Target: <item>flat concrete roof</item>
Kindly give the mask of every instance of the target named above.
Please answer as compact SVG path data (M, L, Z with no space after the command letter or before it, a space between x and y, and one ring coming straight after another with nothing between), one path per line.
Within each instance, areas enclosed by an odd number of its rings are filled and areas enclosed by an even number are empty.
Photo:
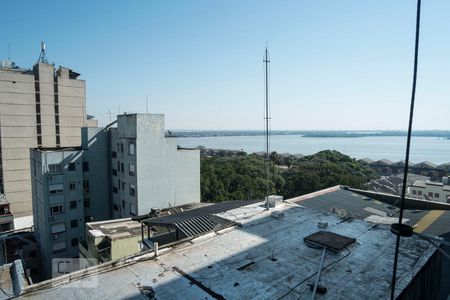
M291 199L294 203L314 209L335 213L344 217L369 221L375 223L387 222L392 221L398 222L398 213L399 209L389 204L384 203L375 199L369 198L344 189L339 186L336 186L325 190ZM404 223L414 227L417 232L445 237L449 235L450 231L450 211L438 210L414 210L406 209L404 212ZM378 217L386 217L389 215L395 219L381 219Z
M308 284L314 284L322 253L322 249L312 248L303 241L304 237L322 230L328 231L356 239L355 243L337 253L327 251L319 283L329 291L319 298L338 299L389 298L394 253L395 237L386 225L375 226L362 220L343 222L339 216L327 212L315 210L293 203L285 202L268 211L259 203L234 209L217 215L223 218L239 223L239 226L208 234L163 250L156 260L148 256L134 263L139 258L130 258L129 263L120 268L116 263L110 271L105 270L92 276L70 281L62 280L60 285L23 295L37 299L56 299L69 297L80 299L106 299L111 297L125 299L149 299L153 297L157 299L210 299L220 297L227 299L310 299L312 293ZM397 276L401 278L396 287L397 296L420 270L436 250L429 243L414 236L401 241ZM274 210L284 213L284 217L276 219L270 216ZM324 229L318 228L318 221L327 223L328 227ZM89 283L96 283L94 288L80 288Z
M141 227L140 222L132 220L130 217L125 219L103 221L88 223L85 225L89 228L92 228L88 231L95 237L106 236L111 239L131 237L134 236L141 235Z

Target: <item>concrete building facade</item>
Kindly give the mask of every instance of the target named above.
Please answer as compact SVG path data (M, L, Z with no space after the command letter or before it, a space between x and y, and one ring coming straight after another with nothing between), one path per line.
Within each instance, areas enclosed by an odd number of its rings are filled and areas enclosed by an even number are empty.
M111 165L112 171L111 178L113 218L120 218L147 214L153 209L158 209L192 203L200 202L200 155L199 150L187 149L178 149L175 137L166 137L164 127L164 115L156 114L129 114L127 115L119 115L117 121L117 128L112 128L110 145L111 153Z
M81 148L37 148L31 150L33 209L35 231L42 255L42 265L46 278L51 275L53 258L70 258L79 257L80 244L86 249L98 247L84 228L87 223L147 214L152 210L200 202L200 157L199 150L178 149L175 138L164 137L164 116L149 114L118 115L117 128L81 128ZM103 261L124 253L127 243L124 235L115 235L111 232L108 239L102 242L102 256L95 255L87 258L96 258ZM135 246L131 251L138 252L140 248Z
M413 185L409 186L407 190L407 194L409 197L431 201L439 202L450 203L450 186L449 177L443 177L441 182L424 181L420 180L415 181Z
M11 205L11 209L15 216L23 216L32 214L31 186L29 149L38 147L47 148L80 146L81 140L80 128L86 124L86 110L85 81L78 79L79 74L61 66L56 71L54 65L42 62L38 63L31 69L21 69L16 67L11 63L0 63L0 192L6 195Z
M78 148L65 148L55 151L44 149L35 149L31 151L34 222L34 229L40 248L44 277L49 277L51 273L51 265L52 259L57 257L72 258L78 256L78 241L84 237L84 225L83 192L85 185L83 178L82 150Z

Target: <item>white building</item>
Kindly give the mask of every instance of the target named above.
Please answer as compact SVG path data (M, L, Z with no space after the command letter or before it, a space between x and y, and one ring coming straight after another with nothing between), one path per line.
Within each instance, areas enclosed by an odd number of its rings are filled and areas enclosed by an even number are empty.
M409 187L407 193L409 197L426 200L440 202L450 203L450 192L449 177L443 177L441 182L435 182L418 180L414 182L414 184Z
M200 150L186 149L178 149L175 137L165 137L164 124L164 115L158 114L126 114L117 116L117 128L111 128L111 147L112 173L111 177L113 217L118 218L147 214L153 209L158 209L191 203L200 202Z

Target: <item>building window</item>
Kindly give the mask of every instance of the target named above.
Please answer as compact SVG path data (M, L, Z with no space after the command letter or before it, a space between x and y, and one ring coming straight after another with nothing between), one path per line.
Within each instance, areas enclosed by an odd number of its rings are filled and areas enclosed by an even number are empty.
M68 170L71 171L75 171L76 167L74 162L70 162L72 163L68 163Z
M84 193L88 193L89 191L89 182L88 180L84 180L83 183L83 189Z
M435 193L434 196L435 198L439 198L440 196L440 194L439 193Z
M428 192L428 196L432 198L433 196L433 192Z
M74 182L70 182L69 185L69 190L73 191L74 190L76 189L76 183Z
M89 208L90 206L90 198L85 198L84 201L84 206L85 208Z
M64 252L66 249L66 242L57 242L59 243L54 243L52 246L52 253L57 253Z
M57 206L52 206L50 207L50 211L52 215L59 214L63 212L63 205L55 205Z
M75 219L70 221L71 228L75 228L78 227L78 220Z
M412 194L415 195L417 194L416 190L412 190Z
M71 244L74 248L74 246L78 246L78 238L74 238L72 239L71 240Z
M76 209L77 207L77 201L73 200L75 201L70 201L70 209Z
M128 147L129 145L129 155L135 155L135 146L134 142L129 142Z
M122 181L122 190L125 190L125 182Z
M50 174L57 174L62 173L62 169L61 164L50 164L48 165L49 173Z
M117 194L118 192L118 191L117 187L113 186L113 193Z
M122 208L125 209L125 200L122 200Z
M135 196L135 192L136 193L134 184L130 184L129 187L129 194L133 196Z
M115 144L117 145L117 152L121 152L120 151L119 143Z
M120 171L120 161L117 161L117 169L119 173Z
M84 163L83 161L83 172L88 172L89 170L89 162L85 161Z
M124 163L121 163L121 173L124 173Z
M49 185L49 193L52 195L58 194L62 194L64 191L63 184L51 184L53 185Z
M418 191L418 195L421 196L422 195L422 191Z
M135 174L135 165L133 164L129 164L129 175L134 176Z
M61 222L61 223L52 224L51 227L51 234L55 234L65 232L66 228L65 230L65 223Z
M114 211L118 211L118 206L115 204L113 204L113 207Z
M123 153L124 151L124 147L123 143L120 143L120 152Z
M112 172L113 176L117 176L117 170L116 169L112 169Z
M117 158L117 152L116 151L112 151L112 158Z
M135 216L136 214L136 207L135 205L130 203L130 215Z

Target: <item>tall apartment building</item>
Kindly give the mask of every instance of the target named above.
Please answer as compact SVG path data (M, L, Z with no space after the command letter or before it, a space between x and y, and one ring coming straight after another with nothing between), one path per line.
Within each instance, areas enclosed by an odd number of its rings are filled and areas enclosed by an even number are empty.
M131 216L148 214L153 209L158 209L192 203L200 201L200 155L199 150L185 149L178 149L176 139L172 137L166 137L164 127L164 115L156 114L127 114L117 116L117 128L111 128L111 140L110 144L112 173L111 178L113 218L125 218Z
M46 276L50 276L51 268L51 259L55 257L74 257L78 255L78 242L84 232L84 209L80 209L84 206L83 197L83 190L85 186L83 175L82 150L78 148L63 148L55 151L43 148L30 151L31 155L33 178L32 182L34 194L33 199L34 220L35 232L40 245L43 268Z
M42 61L34 65L32 69L23 69L16 67L13 62L3 61L0 65L0 192L6 195L15 216L32 215L31 181L30 172L30 148L79 147L81 142L80 128L86 125L86 112L85 81L78 79L79 74L67 68L61 67L55 69L54 65Z
M32 182L35 231L42 255L42 268L47 278L51 275L53 258L70 258L77 257L79 253L79 242L86 244L85 223L106 220L113 218L122 218L149 213L153 209L159 209L177 205L200 202L200 150L178 149L175 138L165 136L163 115L142 114L118 115L117 128L82 128L82 146L77 148L37 148L31 150Z

